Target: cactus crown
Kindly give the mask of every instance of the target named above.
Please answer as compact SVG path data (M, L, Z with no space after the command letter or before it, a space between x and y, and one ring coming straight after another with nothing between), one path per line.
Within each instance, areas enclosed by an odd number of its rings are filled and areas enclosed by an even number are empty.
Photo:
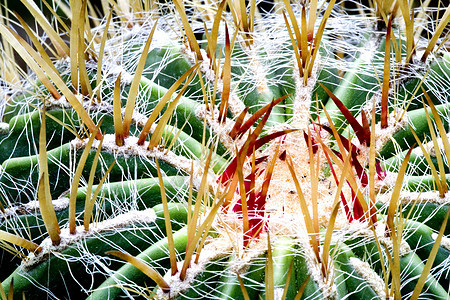
M0 30L2 38L1 93L0 168L0 262L3 270L15 270L1 275L0 297L28 297L111 299L122 297L213 299L358 299L449 298L449 207L447 179L450 144L448 140L450 63L448 32L450 9L441 3L417 5L414 1L370 1L366 4L349 1L274 1L268 11L257 1L183 2L111 1L96 8L88 0L45 3L43 11L32 0L21 0L42 34L37 34L17 12L14 16L5 8ZM21 70L13 54L20 55L26 66ZM12 28L23 27L28 41Z

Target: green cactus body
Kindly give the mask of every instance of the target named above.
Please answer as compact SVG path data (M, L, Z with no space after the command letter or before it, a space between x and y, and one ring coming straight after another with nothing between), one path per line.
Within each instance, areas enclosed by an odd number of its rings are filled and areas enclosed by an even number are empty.
M449 173L450 145L448 140L450 63L449 44L442 33L450 18L450 9L440 3L439 20L431 20L437 9L422 6L411 13L409 1L375 3L369 8L361 3L360 16L351 9L350 1L342 1L340 9L334 1L277 2L266 14L251 0L245 8L245 1L149 3L117 1L109 18L109 4L101 2L102 22L83 14L92 14L92 4L87 1L69 1L72 12L68 46L40 14L32 1L23 0L52 42L44 47L55 56L50 59L36 44L36 52L1 23L2 59L15 50L31 69L28 76L11 66L12 56L0 66L0 84L8 90L0 107L0 230L1 300L11 293L13 299L45 297L50 299L83 298L94 300L143 297L155 299L449 299L450 272Z
M108 250L110 243L115 243L119 240L118 246L131 252L138 253L144 250L145 245L149 242L155 242L159 239L158 235L164 230L162 219L164 213L161 206L153 208L153 213L157 221L153 226L145 228L129 228L125 227L121 228L120 221L128 221L126 220L112 220L120 223L114 225L118 230L116 233L109 228L103 229L101 225L97 228L93 229L94 235L88 234L80 239L81 243L73 243L66 248L62 247L59 251L60 256L55 256L50 253L55 250L50 249L48 253L42 253L41 255L50 255L47 259L37 256L35 267L32 260L26 265L20 267L3 282L4 286L8 286L12 280L15 285L14 293L19 297L24 291L31 297L42 297L50 291L57 297L63 297L65 290L64 284L65 278L69 272L76 272L84 277L88 277L89 266L89 262L76 262L72 265L65 260L69 257L76 257L83 253L81 249L85 247L94 254L97 253L102 254ZM186 210L177 206L173 206L171 210L171 218L176 222L182 223L186 221ZM143 226L145 223L145 218L152 219L152 211L141 211ZM45 290L32 288L35 284L40 285ZM56 278L50 274L58 274ZM71 282L70 284L77 286L75 282Z

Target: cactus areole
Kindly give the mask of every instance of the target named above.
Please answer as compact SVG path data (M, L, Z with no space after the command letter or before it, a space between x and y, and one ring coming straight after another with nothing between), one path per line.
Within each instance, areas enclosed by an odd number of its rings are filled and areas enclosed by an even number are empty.
M88 0L37 4L30 0L21 0L34 22L1 8L5 22L1 22L0 107L0 299L114 299L131 298L172 299L449 299L450 276L449 167L450 58L448 36L450 9L444 1L343 1L328 0L256 2L252 1L189 2L111 1L98 4ZM19 26L25 34L15 33Z

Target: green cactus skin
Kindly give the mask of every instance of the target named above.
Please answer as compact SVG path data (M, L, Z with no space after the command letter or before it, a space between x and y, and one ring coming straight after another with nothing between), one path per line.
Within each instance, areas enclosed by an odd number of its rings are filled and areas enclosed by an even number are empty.
M289 272L289 269L294 262L295 252L294 246L295 246L294 240L288 237L284 237L278 239L274 244L272 249L273 261L273 281L275 289L280 289L284 290L287 280L287 276ZM291 270L291 277L289 281L288 291L285 297L291 298L295 298L296 292L296 282L295 273L294 275ZM261 294L262 299L266 299L265 290Z
M247 292L250 298L257 298L260 292L260 288L257 283L264 280L264 260L260 257L254 259L248 268L241 276L246 288L246 292ZM235 273L230 270L232 269L226 269L224 275L220 279L215 296L220 299L245 299L237 277ZM236 259L235 257L231 258L232 261Z
M87 299L92 300L114 298L118 297L122 293L122 289L117 285L127 281L131 285L142 285L146 279L137 268L130 264L126 264L105 280ZM167 238L164 238L150 246L150 247L140 253L137 257L148 263L158 266L168 265L167 257L168 253L168 243ZM175 249L180 252L186 249L187 239L187 228L185 227L174 233ZM159 263L162 259L166 259L165 263Z
M341 250L340 250L335 263L338 271L337 278L342 277L339 281L343 282L343 286L339 285L339 289L338 293L340 297L344 297L349 294L354 294L350 297L354 297L356 299L379 299L379 297L366 281L355 269L350 260L351 258L355 258L356 256L348 246L343 245Z
M133 184L127 181L110 183L100 187L105 198L110 199L115 198L125 202L132 198L138 199L136 205L141 211L147 207L152 207L161 203L160 189L158 180L154 178L147 178L134 181ZM41 235L45 228L39 212L31 215L25 214L19 216L18 221L29 226L28 231L24 230L22 234L29 234L31 238L41 241L43 237ZM183 176L169 176L164 179L164 183L167 193L173 194L178 191L174 187L182 186L188 179ZM84 206L86 195L86 188L80 188L77 192L77 212L82 216L84 210ZM60 222L66 222L68 217L68 206L57 211L57 217ZM112 216L112 208L110 202L104 202L101 213L107 216ZM1 221L0 229L4 230L10 226L6 220ZM93 185L93 190L97 189L97 185ZM94 210L93 218L97 217Z
M377 85L376 77L372 74L362 74L361 69L364 69L366 64L372 61L374 65L379 67L384 58L384 42L381 40L374 42L369 40L365 42L370 46L378 48L375 52L371 53L372 57L368 57L361 54L360 55L355 62L355 66L353 70L348 71L342 79L338 87L334 89L333 93L342 101L347 108L357 108L364 104L369 99L372 97ZM336 127L340 128L346 123L343 115L339 111L333 101L327 101L325 108L329 111L334 112L332 119ZM361 86L365 86L365 89L361 90ZM377 68L377 74L381 71ZM326 118L324 114L320 118Z
M23 195L23 192L17 191L11 183L11 180L14 184L17 182L30 180L31 182L36 184L38 181L38 169L37 171L38 158L36 155L31 157L25 157L9 159L2 166L4 171L3 175L2 182L8 189L9 194L8 197L12 199L18 199L20 203L28 200L27 195ZM49 174L51 179L51 184L54 188L52 190L52 196L56 197L67 191L68 187L58 182L70 182L69 176L59 175L60 171L59 164L70 165L71 155L70 145L66 144L48 152L49 156ZM142 178L149 173L156 177L156 169L154 163L150 158L148 161L141 161L136 157L134 163L129 159L122 156L115 157L111 154L105 153L102 156L106 164L110 165L115 159L116 163L111 172L111 178L120 181L123 177L123 168L129 168L133 169L138 179ZM179 172L170 165L161 161L161 167L168 176L175 175ZM90 150L86 166L90 166L95 155L95 150ZM78 161L82 151L77 151L76 156ZM89 177L89 168L85 168L85 174ZM20 176L14 176L14 174L20 174ZM101 179L101 176L96 177ZM100 175L100 171L97 173ZM12 176L7 175L12 174Z
M389 157L395 153L395 147L397 146L404 150L404 149L408 148L408 145L413 145L415 142L414 136L412 134L410 128L400 131L396 133L393 138L397 144L394 147L394 142L391 141L387 143L380 153L381 156ZM430 139L426 116L422 109L416 109L408 112L408 114L411 124L415 131L418 136L424 139L426 138ZM449 109L448 104L437 105L436 108L441 114L446 115ZM449 126L444 118L444 126ZM430 116L434 121L434 119L430 114ZM428 112L431 114L431 111Z
M94 205L91 228L100 222L107 224L136 212L152 208L157 217L149 223L136 218L118 228L114 227L74 241L69 241L65 249L54 247L30 267L34 252L21 262L2 242L0 252L2 288L6 296L13 282L13 299L38 299L86 298L92 300L143 297L169 299L269 299L272 291L277 299L295 299L303 287L302 299L386 299L383 268L391 269L387 257L393 253L389 230L391 197L409 149L416 141L408 124L421 139L432 140L423 103L425 94L419 87L422 78L424 90L436 106L445 129L449 132L450 55L446 41L421 64L419 54L429 45L425 34L416 37L417 52L407 65L407 40L400 17L393 17L393 33L401 42L400 53L396 53L391 39L390 87L388 100L389 126L385 131L377 127L373 133L377 158L387 173L376 171L373 190L358 177L356 159L365 173L369 174L371 154L366 142L358 142L352 122L319 84L331 90L367 130L371 122L372 105L375 101L374 123L380 121L383 72L385 68L386 25L375 12L370 25L345 9L348 1L343 1L342 11L332 10L311 76L303 85L285 21L292 25L292 20L274 9L266 15L255 19L255 28L238 30L232 13L223 13L217 36L215 53L221 60L213 61L207 55L215 15L220 3L186 4L188 19L197 36L205 36L199 45L203 58L164 129L158 146L148 151L135 143L147 120L174 83L196 63L195 50L187 29L172 3L156 3L152 16L145 20L118 8L113 17L102 66L101 104L82 96L82 104L95 124L102 122L100 129L109 145L103 145L94 180L94 191L111 162L116 161ZM185 281L180 283L180 269L192 238L188 232L195 203L200 200L200 221L193 228L199 230L225 189L221 177L251 135L247 131L235 138L229 134L243 109L249 109L245 121L273 100L288 95L259 119L267 120L257 138L268 138L272 133L289 129L300 130L255 146L256 164L263 175L280 143L276 167L292 158L302 188L312 193L311 165L318 167L319 201L333 203L339 196L333 175L342 176L336 160L330 167L323 154L340 149L337 138L314 131L329 125L325 111L330 114L332 123L345 138L351 136L357 155L348 162L364 199L370 204L370 191L375 193L377 224L372 228L368 220L347 220L341 203L336 227L331 236L326 234L331 211L317 229L321 252L328 244L330 257L327 267L315 256L304 223L305 211L290 209L285 196L270 189L294 185L274 170L263 213L265 223L246 249L243 245L243 220L235 203L219 208L211 229L206 235L198 263L192 260ZM1 104L2 120L0 138L0 230L23 237L48 248L49 238L40 207L35 203L40 179L39 146L43 102L45 98L48 169L52 197L59 226L67 231L69 214L68 199L75 171L85 144L73 132L87 139L87 129L75 110L62 101L54 100L41 81L33 75L26 78L19 93L7 81L7 72L1 67L0 76L13 94ZM425 269L438 233L447 217L450 204L448 192L442 198L436 191L436 181L420 149L416 147L409 157L402 189L396 202L395 228L403 228L399 256L401 298L410 298ZM124 113L133 76L152 26L158 26L145 62L143 74L138 80L139 90L125 147L114 146L114 82L121 72L120 105ZM450 273L450 225L447 225L419 299L449 299ZM163 275L171 288L168 294L130 263L124 263L105 253L112 249L136 256ZM96 150L92 147L82 173L82 184L76 194L76 224L82 225L88 181ZM170 276L169 245L165 221L169 217L171 222L179 269L177 274ZM96 66L100 45L92 41L92 57L86 56L89 83L92 89L97 89ZM81 88L72 86L70 63L67 58L55 58L57 70L70 89L80 94ZM231 89L226 122L220 123L218 117L228 70ZM231 172L243 177L252 176L251 160ZM449 158L444 158L445 181L450 185ZM225 21L233 44L228 54L225 35ZM315 145L309 150L302 133L312 135ZM300 27L302 4L292 4ZM154 129L167 109L167 104L160 112L146 143L151 139ZM210 148L212 151L205 183L201 183ZM353 204L351 189L344 183L343 194ZM99 36L106 35L103 23L91 31ZM238 192L247 184L241 180L233 199L242 201ZM329 2L325 1L316 23L315 32ZM169 211L164 212L162 190L167 194ZM162 187L159 182L155 157L162 171ZM260 130L256 119L249 130ZM435 28L435 20L420 25ZM394 274L385 279L391 289ZM439 160L432 155L432 162L438 170ZM262 177L252 179L260 189ZM163 19L157 15L158 9L167 12ZM279 197L278 207L268 200ZM296 197L298 191L293 188L287 193ZM227 71L225 62L229 54L231 62ZM361 110L370 119L365 125ZM272 262L268 261L268 249L272 250ZM357 215L356 205L349 210ZM279 3L287 13L286 3ZM403 119L398 118L408 106ZM427 108L432 122L437 122ZM272 280L274 290L266 283ZM403 59L395 63L395 55ZM267 234L272 242L268 248ZM79 234L89 234L78 228Z
M415 233L407 237L406 241L412 249L417 249L416 252L419 257L425 262L434 243L433 230L429 227L416 221L408 220L407 229ZM439 274L440 270L444 270L445 266L445 260L450 256L449 250L441 246L438 250L435 260L433 264L436 268L435 273L439 275L437 275L440 283L442 287L447 287L449 283L449 275L445 273Z
M82 263L76 262L72 265L65 260L64 257L78 257L80 249L79 250L75 244L65 249L60 252L61 257L52 255L47 259L30 269L24 269L20 267L6 279L2 284L4 289L9 286L13 279L15 288L14 290L15 296L20 296L24 291L30 297L44 297L47 291L33 288L36 283L42 284L58 297L63 297L66 291L64 285L65 278L69 272L76 272L83 277L87 275L82 273L88 270L83 270L85 266ZM87 238L78 246L85 247L94 254L97 253L101 254L108 250L111 243L116 243L121 248L131 252L138 253L144 250L148 242L157 242L160 238L161 232L164 232L164 211L161 205L153 207L157 220L156 224L146 228L144 223L143 229L135 228L124 228L116 232L109 230ZM186 222L187 213L186 208L175 205L170 208L170 215L175 224ZM59 274L56 278L50 274Z

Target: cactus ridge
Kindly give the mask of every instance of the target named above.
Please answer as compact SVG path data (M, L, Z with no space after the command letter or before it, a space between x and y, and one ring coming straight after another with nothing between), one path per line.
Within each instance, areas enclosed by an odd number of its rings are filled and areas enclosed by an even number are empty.
M0 85L2 89L0 107L0 231L1 299L73 298L100 299L137 298L184 299L449 299L450 237L448 192L450 145L449 140L450 62L448 32L450 9L440 2L437 8L400 1L370 1L370 5L353 1L275 1L267 13L255 1L185 2L178 0L167 3L112 1L113 5L102 3L96 12L89 1L70 1L70 28L60 22L67 12L55 9L48 21L31 0L22 0L46 35L38 36L18 17L5 15L13 25L25 28L35 48L4 24L0 24L1 44ZM26 63L27 73L19 69L11 53L15 50ZM67 36L56 33L66 26ZM52 30L53 21L61 28Z

